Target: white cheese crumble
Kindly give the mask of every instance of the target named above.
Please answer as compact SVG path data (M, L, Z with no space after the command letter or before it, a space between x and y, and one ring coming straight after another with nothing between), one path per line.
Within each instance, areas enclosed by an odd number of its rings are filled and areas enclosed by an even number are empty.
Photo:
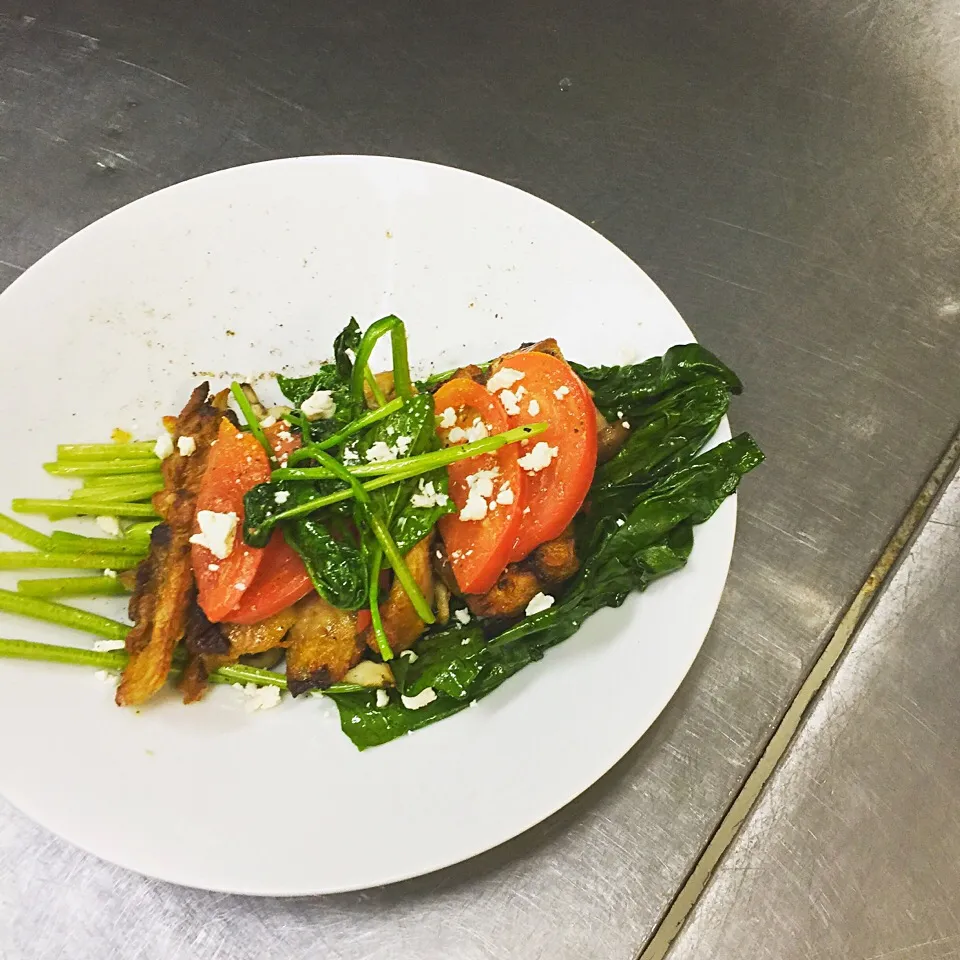
M192 455L196 452L197 446L195 438L191 436L181 436L177 441L177 448L180 455L184 457L188 457Z
M473 474L467 476L466 480L470 492L475 491L482 497L488 498L493 495L493 482L499 475L499 467L494 467L487 470L482 469Z
M436 700L436 694L432 687L427 687L420 693L413 697L408 697L401 694L401 700L405 708L412 710L417 710L427 705Z
M616 522L616 526L620 527L624 526L625 522L622 518L618 518Z
M624 420L621 423L622 427L628 430L631 428L630 424L628 421Z
M125 644L124 640L101 639L94 641L93 648L94 652L108 652L125 649Z
M290 498L290 492L285 490L280 490L275 493L274 498L276 504L281 505L285 504Z
M174 450L173 438L167 433L163 433L158 438L154 447L154 453L159 459L164 460L173 454Z
M453 428L456 424L456 412L453 407L448 407L442 411L439 421L439 425L441 428L448 429Z
M431 481L426 482L421 478L418 491L414 492L410 501L411 505L415 508L426 509L436 506L445 506L449 499L448 495L435 489L435 484Z
M384 689L381 688L376 690L376 706L379 708L384 708L389 704L390 700L388 692Z
M529 602L525 610L525 615L530 616L539 613L548 609L555 603L555 597L539 592Z
M238 524L238 515L232 511L224 513L206 510L200 510L197 514L197 520L201 532L190 536L190 542L205 547L220 560L226 559L233 552L236 529Z
M570 392L567 386L563 385L554 390L554 395L558 400L562 400Z
M514 493L511 488L509 481L505 481L501 487L497 495L496 500L497 503L503 505L509 505L514 503L515 497Z
M528 406L528 414L531 416L537 416L540 412L540 405L536 399L530 399Z
M359 455L355 449L351 448L345 448L343 452L342 459L345 464L358 461L359 459Z
M461 608L454 612L454 616L460 623L465 625L470 622L471 618L469 611L465 608Z
M412 443L412 438L405 436L398 436L396 442L395 446L397 453L401 456L405 456L407 453Z
M463 521L478 521L482 520L486 517L488 510L488 505L486 500L480 495L476 489L470 489L467 500L459 514L459 518Z
M108 568L103 569L103 576L112 579L116 579L118 575L116 570Z
M121 530L118 518L111 516L100 516L95 519L98 527L109 536L116 537L121 536Z
M465 437L468 442L474 442L488 437L488 427L477 417L471 426L465 429Z
M116 674L113 673L106 670L97 670L94 675L98 680L112 684L114 684L117 678Z
M520 409L517 395L508 389L503 389L498 396L507 414L511 416L515 416L520 414Z
M252 682L243 685L236 683L231 686L242 692L245 700L244 705L246 712L251 713L261 710L269 709L278 705L281 699L281 693L279 687L273 685L260 687Z
M330 419L334 416L336 409L336 404L332 396L332 392L328 390L317 390L300 405L301 412L310 420L319 419Z
M408 659L411 664L414 663L418 659L418 655L412 650L409 649L401 652L400 656Z
M519 458L518 463L520 467L532 473L538 472L548 467L558 453L558 448L549 446L545 441L539 441L530 452Z
M524 377L524 373L508 367L503 367L489 378L486 385L489 392L494 393L511 387Z
M216 563L209 563L207 569L211 572L215 572L220 569L220 565Z
M368 450L366 456L367 462L372 463L389 461L396 459L396 453L395 449L384 441L380 440L372 444Z
M262 429L267 429L273 426L277 423L277 417L271 415L260 421L260 425Z

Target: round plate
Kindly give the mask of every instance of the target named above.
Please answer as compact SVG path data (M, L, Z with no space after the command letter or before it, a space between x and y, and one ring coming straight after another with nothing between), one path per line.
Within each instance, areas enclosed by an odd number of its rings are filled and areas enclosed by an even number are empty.
M332 338L352 315L364 324L391 312L406 320L413 362L440 369L494 355L519 343L555 335L568 357L590 364L636 361L693 337L675 309L642 270L600 235L557 208L509 186L455 169L399 159L367 157L314 157L262 163L205 176L150 195L84 229L38 262L0 296L0 327L11 338L0 356L0 385L5 408L0 503L17 496L65 496L69 484L43 474L57 442L102 441L119 425L147 438L158 434L160 414L177 412L197 380L279 371L303 373L330 354ZM196 706L183 707L172 692L138 710L114 707L111 684L84 668L0 660L0 790L20 809L59 835L100 857L148 875L201 888L260 895L329 893L388 883L453 864L510 839L553 813L595 782L639 739L670 699L699 650L719 602L733 543L736 508L732 499L697 533L689 566L614 610L600 611L571 638L470 710L395 742L360 754L340 731L334 706L318 696L288 701L267 712L246 714L239 692L221 687ZM25 620L0 616L0 635L89 646L91 637ZM109 600L101 609L120 616L123 605Z

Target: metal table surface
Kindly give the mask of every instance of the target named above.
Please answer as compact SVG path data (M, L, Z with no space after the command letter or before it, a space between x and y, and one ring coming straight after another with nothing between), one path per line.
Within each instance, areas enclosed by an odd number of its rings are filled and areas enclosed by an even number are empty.
M668 956L670 960L740 960L807 960L842 957L851 960L943 960L960 957L960 920L957 910L960 881L960 821L956 800L960 761L956 732L960 723L960 702L955 694L960 680L960 478L955 478L809 715L791 751L771 781Z
M475 861L391 888L322 899L267 901L199 893L136 877L83 855L0 804L0 958L339 957L345 960L460 958L631 958L648 940L830 633L952 434L960 417L960 280L956 267L960 222L958 119L960 18L947 0L808 2L689 0L447 4L346 3L113 0L0 0L0 280L9 281L64 237L117 206L171 182L233 164L303 153L370 152L411 156L465 167L528 189L591 223L643 266L668 294L704 342L734 364L748 385L733 426L754 431L770 459L743 487L737 548L726 594L713 629L689 677L655 727L607 777L547 823Z

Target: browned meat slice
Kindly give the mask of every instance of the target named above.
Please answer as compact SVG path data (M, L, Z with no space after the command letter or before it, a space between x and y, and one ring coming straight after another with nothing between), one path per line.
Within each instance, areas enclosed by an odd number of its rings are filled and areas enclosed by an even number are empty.
M211 624L197 606L190 611L184 642L191 655L180 685L186 703L193 702L201 697L206 687L206 679L213 670L225 665L236 663L240 657L261 654L274 649L287 646L285 639L296 619L292 608L280 612L258 623L249 625L229 624Z
M208 403L209 386L204 384L196 388L177 420L177 436L192 436L196 443L196 452L187 458L174 453L163 464L164 489L154 497L154 504L163 521L152 532L150 553L138 571L136 589L131 599L129 609L134 625L126 639L126 648L130 656L116 693L117 705L133 705L145 702L162 686L169 672L175 647L185 633L189 606L194 588L189 543L194 517L197 491L205 469L211 442L215 439L219 422L226 408L227 396L225 391Z
M333 607L317 594L312 594L296 604L293 610L296 620L288 636L289 644L286 661L286 671L289 691L295 696L313 689L324 688L342 680L349 669L361 660L364 646L356 631L356 614Z
M388 402L396 397L394 377L392 370L375 374L375 379ZM375 400L371 389L369 383L364 382L364 394L366 405L372 409L379 405Z
M426 625L419 617L399 580L395 578L385 604L381 606L381 619L392 651L396 654L410 648L426 629ZM407 566L425 598L432 599L434 591L433 572L430 555L432 537L427 537L411 549L405 557ZM379 650L372 626L363 633L363 638L369 648L375 652Z
M579 567L572 530L568 528L561 536L540 546L522 562L509 564L491 590L481 595L467 595L466 600L469 608L474 615L483 618L515 618L523 615L526 607L536 594L554 588L575 574Z

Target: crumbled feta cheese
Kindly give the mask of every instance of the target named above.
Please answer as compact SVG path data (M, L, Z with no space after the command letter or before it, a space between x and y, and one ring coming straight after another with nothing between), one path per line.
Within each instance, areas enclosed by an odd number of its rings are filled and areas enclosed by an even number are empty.
M625 429L629 430L631 427L629 422L625 420L624 419L621 423L621 424Z
M336 404L332 396L332 391L326 390L317 390L300 405L301 412L310 420L319 419L330 419L334 416L336 409Z
M439 421L439 427L446 429L450 429L456 425L456 412L453 407L448 407L442 411Z
M293 434L288 430L282 430L277 432L277 439L280 441L288 442L293 440Z
M215 572L220 569L220 565L216 563L209 563L207 569L211 572Z
M524 373L508 367L503 367L489 378L486 385L488 390L493 393L512 387L516 383L524 377Z
M527 393L526 389L522 384L514 391L514 395L518 401Z
M116 570L108 568L103 569L103 576L112 579L116 579L118 575Z
M400 656L408 659L411 664L415 662L418 658L418 655L412 650L409 649L401 652Z
M177 447L179 454L183 457L188 457L192 455L196 452L197 446L195 438L191 436L181 436L177 441Z
M413 493L410 502L414 508L426 509L435 506L445 506L449 499L448 495L435 489L435 484L431 481L426 482L421 478L419 485L419 490Z
M540 405L536 399L530 399L528 406L528 414L531 416L537 416L540 412Z
M267 429L273 426L277 423L277 417L271 415L260 421L260 425L262 429Z
M481 497L490 498L493 494L493 480L499 476L499 467L494 467L487 470L482 469L473 474L466 477L466 481L471 492L476 491Z
M618 419L622 419L623 417L623 411L621 410L619 411L617 411L617 417Z
M405 708L412 710L417 710L431 703L436 700L436 694L432 687L427 687L420 693L413 697L408 697L401 694L401 700Z
M109 536L116 537L121 536L121 530L118 518L111 516L100 516L96 518L96 522L100 529Z
M109 652L124 649L126 643L122 640L100 639L93 642L93 650L96 652Z
M234 588L239 591L245 591L247 588L247 584L243 582L237 582L234 584Z
M471 426L465 429L465 437L468 442L474 442L488 437L488 427L477 417Z
M514 493L511 488L509 481L505 481L501 487L497 495L496 500L497 503L503 505L509 505L514 503L515 497Z
M461 641L461 645L468 645L471 641L471 637L468 636Z
M285 490L280 490L275 493L274 498L276 504L281 505L285 504L290 498L290 492Z
M517 395L508 389L501 390L498 396L507 414L513 416L519 415L520 409Z
M200 532L190 537L190 542L205 547L220 560L226 559L233 551L236 531L238 523L238 515L232 511L224 513L206 510L200 510L197 514L197 521L200 528Z
M94 675L98 680L112 684L114 684L116 679L116 675L106 670L97 670Z
M154 453L159 459L164 460L173 454L174 450L173 438L167 433L163 433L158 438L154 447Z
M385 442L381 440L372 444L368 450L366 456L367 462L372 463L390 461L396 459L396 450Z
M243 686L234 683L233 687L243 690L245 711L250 713L274 707L280 703L281 695L279 687L271 685L261 687L251 682Z
M472 619L469 612L465 607L454 611L454 617L462 624L466 624Z
M448 442L451 444L455 444L460 443L466 440L466 433L464 429L457 426L455 426L449 431L448 438Z
M477 521L482 520L486 517L488 510L488 505L486 500L474 489L469 492L467 500L459 514L459 518L464 521Z
M616 526L620 527L624 526L625 522L622 518L618 518L616 522Z
M381 688L376 690L376 707L381 708L386 707L390 702L390 698L388 692L384 689Z
M412 438L405 436L398 436L395 445L397 453L401 456L405 456L407 453L412 443Z
M349 447L344 449L342 459L344 463L349 463L359 461L359 455L355 449Z
M554 390L554 395L558 400L562 400L570 392L567 386L563 385Z
M526 507L525 507L523 511L523 515L529 514L530 512L530 507L528 506Z
M558 454L558 447L551 447L546 441L539 441L530 452L519 458L518 463L523 469L533 473L538 472L549 466L551 462Z
M530 616L546 610L553 606L555 601L554 597L543 593L539 592L529 602L525 610L525 615Z

